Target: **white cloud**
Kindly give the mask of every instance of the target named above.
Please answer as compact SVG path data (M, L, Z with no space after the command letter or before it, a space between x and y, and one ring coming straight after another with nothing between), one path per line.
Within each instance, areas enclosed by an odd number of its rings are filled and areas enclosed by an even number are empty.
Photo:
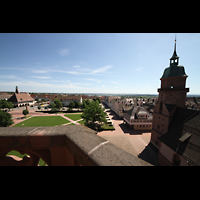
M107 66L102 67L92 71L91 74L95 74L105 72L109 69L113 67L111 65L107 65Z
M104 85L102 85L102 87L107 87Z
M74 67L73 65L73 68L77 68L77 69L81 67L79 65L75 65Z
M33 73L47 73L49 71L47 70L32 70Z
M52 77L40 76L32 76L30 77L41 79L50 79Z
M74 71L62 71L65 73L76 75L81 74L80 72Z
M25 86L31 88L33 87L38 88L48 87L51 88L55 88L59 89L64 88L69 88L84 89L88 89L86 88L77 86L72 84L73 83L67 84L58 84L42 83L34 81L22 81L6 82L0 81L0 86L4 87L5 85L7 86L11 86L15 87L16 85L19 86L23 86L23 87Z
M65 48L66 49L62 49L57 52L62 56L70 55L69 54L69 49Z
M14 75L0 75L0 78L5 79L20 79L20 78Z
M85 79L83 80L93 81L99 83L103 81L96 79L95 79Z
M138 67L140 68L135 68L135 71L139 72L140 71L144 68L142 67Z

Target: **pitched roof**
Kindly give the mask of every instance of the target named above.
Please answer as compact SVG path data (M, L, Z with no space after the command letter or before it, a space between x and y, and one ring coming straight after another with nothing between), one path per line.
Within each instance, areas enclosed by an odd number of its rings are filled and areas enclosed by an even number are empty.
M177 107L172 120L171 124L170 124L168 132L164 135L158 138L158 139L176 152L187 160L189 160L192 164L196 165L200 165L200 112L198 111L191 110L184 108Z
M145 108L137 106L134 107L128 111L126 112L124 116L127 118L132 119L137 119L137 115L135 114L148 114L149 115L149 113ZM147 119L152 119L152 116L147 117L149 118Z
M8 101L12 102L21 103L19 102L30 101L34 101L34 99L27 93L14 93L8 100Z

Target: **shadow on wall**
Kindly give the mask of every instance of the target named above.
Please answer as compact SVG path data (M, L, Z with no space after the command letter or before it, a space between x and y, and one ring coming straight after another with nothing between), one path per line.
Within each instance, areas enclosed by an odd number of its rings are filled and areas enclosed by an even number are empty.
M147 162L155 166L158 166L158 151L155 146L151 143L149 143L145 148L138 156L138 157Z

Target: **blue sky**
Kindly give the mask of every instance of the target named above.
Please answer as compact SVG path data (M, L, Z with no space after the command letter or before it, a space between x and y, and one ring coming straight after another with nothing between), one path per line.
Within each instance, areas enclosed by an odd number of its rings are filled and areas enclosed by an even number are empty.
M14 91L17 85L20 91L29 92L81 93L120 93L157 94L157 88L160 88L160 80L165 68L169 66L169 60L173 54L175 33L0 33L0 91ZM179 65L183 65L188 76L186 86L190 88L190 94L200 94L200 81L199 77L200 71L200 33L177 33L177 53L179 57Z

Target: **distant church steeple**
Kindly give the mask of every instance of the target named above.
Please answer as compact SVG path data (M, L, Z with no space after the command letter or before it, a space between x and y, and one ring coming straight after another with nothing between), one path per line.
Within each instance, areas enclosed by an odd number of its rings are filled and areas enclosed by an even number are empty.
M16 86L16 89L15 93L19 94L20 92L18 88L18 86Z

